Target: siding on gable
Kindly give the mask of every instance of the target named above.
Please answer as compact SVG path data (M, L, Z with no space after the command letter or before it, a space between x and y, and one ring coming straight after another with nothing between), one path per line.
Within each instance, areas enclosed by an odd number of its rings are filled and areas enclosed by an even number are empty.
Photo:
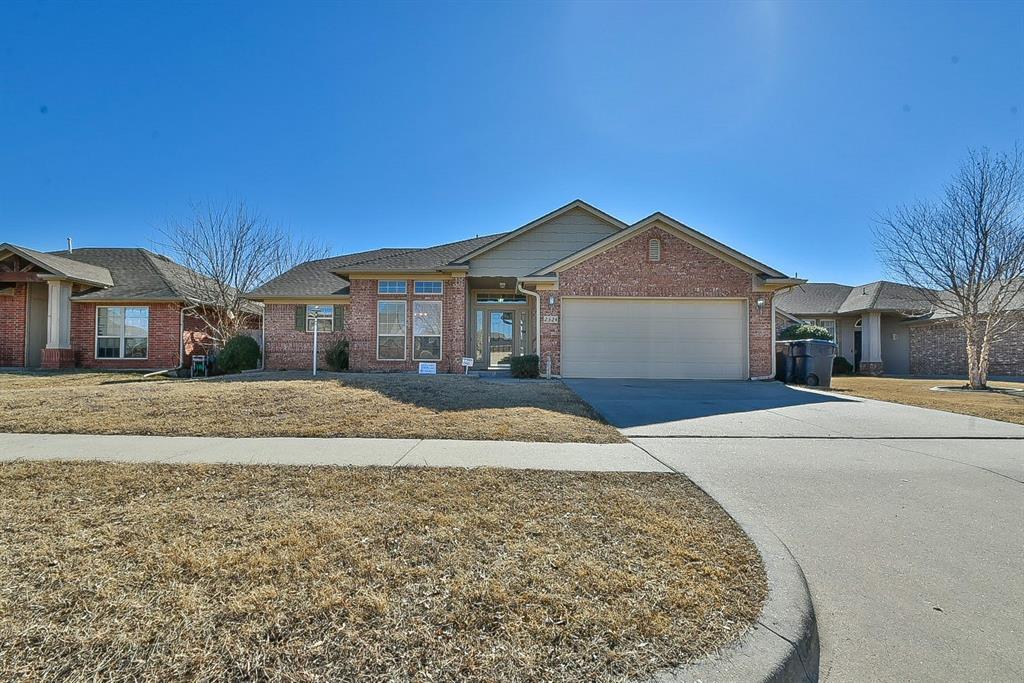
M544 224L538 226L471 260L469 276L524 276L580 250L618 231L618 228L581 209L574 209Z

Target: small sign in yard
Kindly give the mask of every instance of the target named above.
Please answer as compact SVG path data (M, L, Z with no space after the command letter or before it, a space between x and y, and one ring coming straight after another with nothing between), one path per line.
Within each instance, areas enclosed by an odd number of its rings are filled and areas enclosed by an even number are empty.
M461 357L461 365L464 367L472 367L474 364L474 359L471 357Z
M428 374L433 375L437 374L437 364L434 362L419 362L419 374Z

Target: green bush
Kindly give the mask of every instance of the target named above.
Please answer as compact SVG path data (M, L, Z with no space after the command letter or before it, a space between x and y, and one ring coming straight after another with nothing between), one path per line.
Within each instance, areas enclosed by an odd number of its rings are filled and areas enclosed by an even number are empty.
M329 369L336 372L340 372L348 370L349 364L349 342L343 339L337 341L328 348L326 352L326 362Z
M510 366L511 376L515 378L538 378L540 374L539 371L539 356L530 354L532 355L515 356L510 359Z
M833 375L841 375L852 374L854 369L852 364L843 356L836 356L833 361Z
M244 370L257 368L261 355L259 345L252 337L245 335L238 335L228 340L223 349L216 357L216 366L225 373L237 373Z
M833 341L832 337L826 328L820 326L805 324L793 324L783 329L779 334L779 340L792 340L815 339Z

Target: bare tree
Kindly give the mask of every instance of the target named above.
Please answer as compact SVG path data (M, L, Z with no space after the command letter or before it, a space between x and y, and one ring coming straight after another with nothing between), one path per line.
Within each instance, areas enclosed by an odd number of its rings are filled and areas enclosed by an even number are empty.
M987 149L971 151L938 200L902 206L881 217L875 232L878 251L883 263L895 277L917 288L936 314L936 319L954 320L964 329L970 388L984 388L987 382L990 352L993 343L1014 332L1021 321L1021 300L1024 296L1024 164L1018 147L1012 154L993 154Z
M249 326L253 317L259 314L259 307L243 295L301 262L327 256L327 247L322 243L297 239L287 231L269 221L257 211L249 208L243 201L218 205L211 202L191 204L189 214L183 218L172 219L161 231L164 239L163 246L173 253L178 262L186 268L178 273L191 305L195 306L195 315L203 321L213 342L220 345Z

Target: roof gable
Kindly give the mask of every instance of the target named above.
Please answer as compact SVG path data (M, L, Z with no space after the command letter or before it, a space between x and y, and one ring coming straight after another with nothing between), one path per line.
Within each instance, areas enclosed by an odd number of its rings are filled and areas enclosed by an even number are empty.
M572 211L580 210L587 213L618 230L623 230L627 228L627 224L580 199L577 199L493 240L477 249L462 256L457 262L466 263L477 257L486 253L501 245L550 222Z
M109 270L104 267L81 262L77 260L63 257L59 255L42 252L3 242L0 246L0 251L7 251L59 278L70 280L88 285L99 287L109 287L113 285L113 279Z
M566 269L599 254L617 244L650 228L657 226L696 246L725 260L753 274L760 274L776 278L785 278L784 274L729 247L660 212L657 212L617 233L584 248L556 262L535 271L532 275L540 276Z

